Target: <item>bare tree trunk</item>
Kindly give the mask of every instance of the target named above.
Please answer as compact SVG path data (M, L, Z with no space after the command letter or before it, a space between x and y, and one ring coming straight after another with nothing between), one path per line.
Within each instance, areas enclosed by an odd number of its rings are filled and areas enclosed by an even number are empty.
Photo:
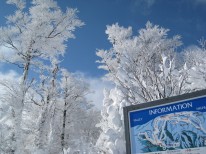
M25 85L26 84L26 80L27 80L30 67L31 60L31 56L29 51L28 54L26 58L26 62L24 66L23 75L22 83L20 84Z
M27 91L26 85L26 81L28 77L28 74L30 66L30 56L28 56L27 61L24 67L23 78L20 84L20 99L21 100L17 101L21 103L17 105L19 106L15 109L15 130L16 146L15 153L21 153L23 149L22 149L24 146L23 139L24 141L23 136L22 123L23 119L22 117L23 113L25 100L25 96Z
M63 118L62 131L61 137L61 141L62 151L64 149L65 145L65 134L66 120L67 111L66 108L66 101L65 103L65 107L64 105L65 109L64 107Z
M46 150L50 150L47 148L49 147L51 143L50 143L51 141L49 136L50 136L49 134L53 132L53 128L52 124L54 116L53 118L53 116L55 108L56 94L55 90L56 85L55 80L56 82L56 78L58 71L58 65L55 65L55 66L52 71L52 81L48 83L51 85L47 90L46 88L47 94L47 95L43 97L45 98L46 96L46 100L41 113L38 125L38 134L36 138L36 145L38 149Z
M24 68L23 76L23 80L22 82L24 85L26 80L27 80L29 68L30 66L30 62L27 62Z
M68 88L66 87L64 92L65 96L64 97L64 104L63 119L62 127L61 142L62 150L64 150L65 146L65 134L66 122L67 110L67 106L68 102L67 104L67 98ZM67 83L67 77L65 78L66 80L66 85Z
M46 103L43 107L41 114L41 116L38 123L38 134L36 138L36 144L38 148L39 149L43 149L47 146L46 142L48 141L48 133L49 133L47 121L48 122L47 116L48 114L48 105L50 100L48 95L47 97Z

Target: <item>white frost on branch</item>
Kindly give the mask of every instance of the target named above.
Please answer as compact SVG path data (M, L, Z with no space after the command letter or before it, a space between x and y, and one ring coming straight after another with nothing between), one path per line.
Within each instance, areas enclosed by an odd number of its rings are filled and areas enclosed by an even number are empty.
M206 88L206 68L205 70L206 63L204 58L206 53L204 47L199 48L191 48L184 52L177 52L178 47L182 44L178 35L171 38L168 37L168 32L169 30L147 22L145 28L140 29L138 35L132 35L132 27L126 28L122 27L116 24L107 27L106 34L108 35L108 39L112 46L109 50L98 50L96 55L100 57L99 63L101 64L99 68L104 69L108 72L106 75L107 79L113 82L116 86L112 90L105 92L104 105L102 111L102 120L98 126L103 130L97 143L97 147L100 153L116 154L125 153L124 135L123 112L122 108L125 106L149 102L154 100L161 99ZM201 41L201 47L205 41Z

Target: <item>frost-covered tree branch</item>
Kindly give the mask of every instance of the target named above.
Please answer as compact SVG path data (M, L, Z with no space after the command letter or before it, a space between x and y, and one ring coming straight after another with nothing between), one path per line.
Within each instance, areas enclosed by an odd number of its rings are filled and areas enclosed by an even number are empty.
M202 89L206 87L205 83L205 60L201 57L205 57L205 41L201 39L200 44L201 48L196 47L183 52L177 52L178 47L182 44L178 35L171 38L168 37L168 32L169 30L147 22L146 27L139 30L136 36L132 35L132 27L125 28L115 24L107 26L106 33L108 35L108 39L112 47L108 50L98 50L96 55L100 57L99 63L102 64L98 67L107 71L106 78L115 84L115 88L105 93L104 108L102 111L102 122L98 125L103 130L98 141L96 146L100 149L100 153L125 153L123 129L123 117L122 108L128 105L132 105L149 102L154 100L166 98L172 96L190 92Z

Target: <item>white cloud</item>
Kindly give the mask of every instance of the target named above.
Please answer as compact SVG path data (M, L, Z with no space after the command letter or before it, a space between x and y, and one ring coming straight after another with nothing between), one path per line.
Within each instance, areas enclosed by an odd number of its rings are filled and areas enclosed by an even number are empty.
M144 15L149 15L151 12L151 7L155 4L157 0L133 0L131 4L131 11L134 12L138 11L140 13Z
M146 3L149 8L153 6L155 2L155 0L146 0Z
M0 72L0 79L2 80L3 79L10 80L14 80L15 79L16 80L19 76L19 75L15 70L11 70L6 73L4 73Z
M92 77L82 72L75 72L77 73L73 73L77 76L81 77L85 82L89 84L91 93L86 96L89 101L93 101L92 102L98 109L102 109L103 103L104 95L103 93L104 89L111 89L113 86L111 82L107 81L101 77L97 78L99 77Z
M137 7L138 6L145 5L143 6L149 8L152 7L154 5L156 0L135 0L134 3Z
M11 70L6 73L4 73L0 72L0 82L1 82L8 81L6 82L13 81L18 81L16 80L20 79L20 77L18 73L13 70ZM1 96L4 92L5 91L3 86L0 84L0 94Z
M104 89L111 89L113 86L110 82L106 81L101 78L97 78L87 77L86 80L90 85L90 90L91 88L92 93L87 96L88 100L91 100L95 106L99 109L101 109L103 105L103 101L104 97L103 92Z
M0 60L2 60L2 58L7 58L7 59L12 56L14 52L9 48L2 46L0 46Z

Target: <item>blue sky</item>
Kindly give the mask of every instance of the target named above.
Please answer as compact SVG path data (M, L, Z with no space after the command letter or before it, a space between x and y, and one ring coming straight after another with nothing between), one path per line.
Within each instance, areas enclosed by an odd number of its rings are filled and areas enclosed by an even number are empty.
M98 65L95 61L99 59L95 54L98 49L109 49L111 46L107 40L107 37L105 33L106 25L110 25L116 23L120 23L118 24L125 27L132 26L133 28L133 33L136 35L139 29L144 27L148 20L154 24L160 25L160 26L171 30L169 33L170 36L178 34L182 36L182 40L184 44L181 49L183 49L191 45L196 44L198 40L206 35L206 0L56 0L62 9L65 9L66 7L77 8L79 11L78 17L86 24L75 32L76 39L70 39L68 43L68 48L64 60L61 65L70 71L80 73L90 85L91 90L95 92L87 96L88 98L94 102L98 108L101 108L103 97L103 88L111 88L111 84L100 79L107 72L97 69ZM0 78L18 78L21 73L18 71L16 66L8 67L0 62ZM5 25L5 20L4 16L11 14L14 8L6 4L6 0L0 0L0 26ZM25 0L28 2L32 0Z
M182 36L182 40L184 44L181 48L184 48L192 44L197 44L197 40L206 35L206 0L67 0L67 2L60 0L59 3L61 6L66 5L79 9L79 15L80 19L84 21L86 25L81 29L77 30L76 35L76 39L70 41L69 49L65 59L65 63L68 68L72 71L78 70L87 73L92 76L101 76L105 72L97 69L98 64L94 62L99 58L95 56L96 49L109 49L111 46L107 40L107 37L105 33L106 25L110 25L117 22L121 25L126 27L131 26L133 27L133 32L136 33L140 28L144 27L145 23L149 20L153 23L172 30L168 33L172 36L178 34Z
M131 26L133 27L133 32L136 34L139 29L144 27L145 24L148 20L155 24L159 25L165 28L172 30L168 33L172 36L178 34L182 36L182 40L184 44L182 48L186 47L193 44L197 44L197 40L206 35L206 0L57 0L58 4L64 9L67 7L77 8L79 11L78 17L86 24L75 32L76 39L68 41L68 51L65 56L62 66L73 72L79 71L93 77L100 77L104 75L105 71L97 69L98 64L94 62L99 58L95 55L96 49L109 49L111 46L107 40L107 37L105 33L106 25L110 25L117 22L122 26L126 27ZM9 14L12 10L12 8L6 4L6 0L0 1L0 25L3 25L5 21L4 16Z

